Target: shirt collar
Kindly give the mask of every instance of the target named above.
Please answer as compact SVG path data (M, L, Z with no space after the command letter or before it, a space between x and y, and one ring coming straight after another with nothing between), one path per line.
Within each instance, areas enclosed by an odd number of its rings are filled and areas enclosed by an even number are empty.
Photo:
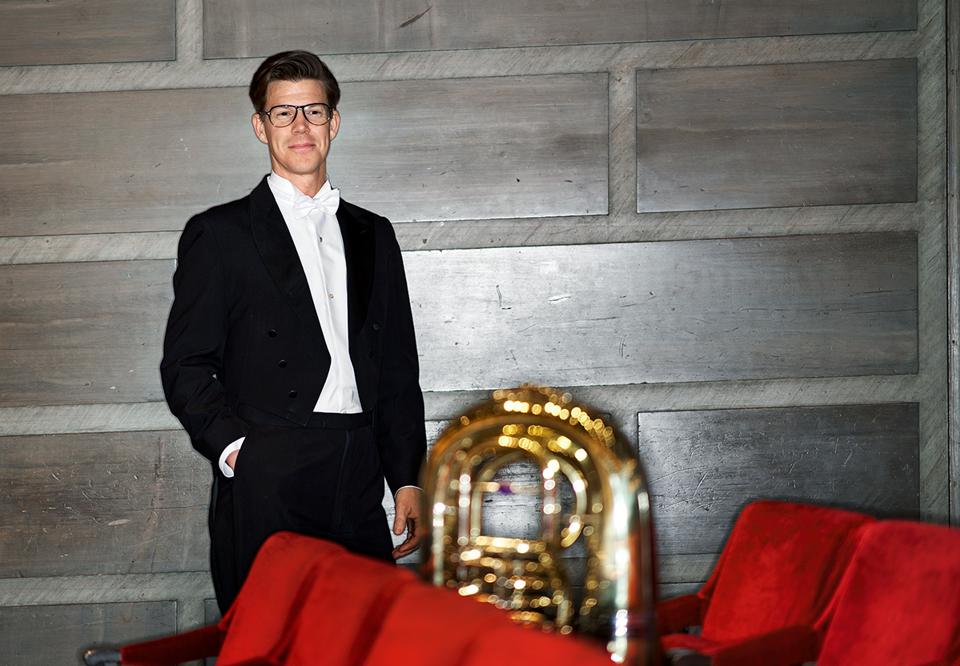
M272 170L267 179L270 188L276 198L281 199L286 203L292 204L299 198L307 196L294 186L292 182L279 175ZM327 195L333 189L328 178L313 199L319 199Z

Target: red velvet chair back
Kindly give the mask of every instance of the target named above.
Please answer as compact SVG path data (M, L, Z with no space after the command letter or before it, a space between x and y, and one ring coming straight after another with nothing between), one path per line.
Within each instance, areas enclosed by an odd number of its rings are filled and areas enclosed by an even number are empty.
M220 628L227 633L217 662L222 666L254 663L264 666L284 663L286 652L292 640L292 628L296 626L296 619L303 608L313 582L329 574L329 569L339 556L346 553L345 549L331 542L310 538L287 532L281 532L270 537L260 549L249 574L236 599L220 623Z
M386 664L415 664L419 666L446 666L464 663L475 639L488 631L511 622L504 611L493 606L462 597L452 590L434 587L426 584L419 584L403 589L389 610L364 664L368 666L382 666Z
M392 605L408 586L419 586L423 584L412 571L377 560L344 552L337 556L328 569L329 575L315 577L311 584L311 589L293 630L292 643L285 663L289 666L313 666L321 656L324 666L359 666L365 661L373 643L373 638L380 630Z
M857 542L860 527L874 520L864 514L796 503L764 500L752 503L743 510L734 527L711 577L699 593L707 607L702 626L702 639L717 642L734 641L795 625L818 626Z
M817 666L834 666L852 664L896 664L900 666L960 665L960 529L903 521L882 521L867 528L837 594L821 653Z

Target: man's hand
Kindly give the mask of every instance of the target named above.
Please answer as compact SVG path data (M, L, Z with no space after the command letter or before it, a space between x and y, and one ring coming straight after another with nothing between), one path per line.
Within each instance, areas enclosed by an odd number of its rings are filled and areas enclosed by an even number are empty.
M419 546L422 537L418 533L420 522L420 507L421 493L420 489L413 487L403 487L397 493L395 499L396 513L393 528L394 534L400 535L407 529L407 538L391 552L394 559L399 559L415 551Z

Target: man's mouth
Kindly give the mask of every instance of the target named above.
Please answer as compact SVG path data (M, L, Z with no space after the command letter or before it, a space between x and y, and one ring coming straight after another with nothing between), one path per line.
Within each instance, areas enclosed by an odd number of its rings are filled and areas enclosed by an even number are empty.
M314 148L315 144L311 143L297 143L295 144L290 144L289 147L292 150L296 152L306 152Z

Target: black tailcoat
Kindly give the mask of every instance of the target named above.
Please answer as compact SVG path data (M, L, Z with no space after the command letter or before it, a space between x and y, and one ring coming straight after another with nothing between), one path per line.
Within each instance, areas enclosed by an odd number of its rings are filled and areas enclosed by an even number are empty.
M216 465L225 446L261 427L295 428L307 425L328 373L330 359L305 274L284 219L264 178L249 196L201 212L187 223L180 240L174 283L175 296L166 330L161 375L167 402L188 433L195 448L211 461L214 478L211 524L216 521L218 485L228 485ZM412 317L401 255L391 224L386 219L342 200L337 215L345 249L347 274L349 346L362 408L373 415L373 435L382 471L392 491L416 483L425 448L424 414ZM337 485L339 478L310 478L312 483ZM269 458L269 447L259 446L259 456Z

